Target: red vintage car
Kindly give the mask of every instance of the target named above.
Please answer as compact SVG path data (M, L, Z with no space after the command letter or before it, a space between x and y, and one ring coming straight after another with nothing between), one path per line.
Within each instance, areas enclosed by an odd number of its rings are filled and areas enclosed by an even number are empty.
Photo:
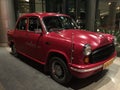
M8 39L9 45L11 48L12 52L16 57L19 53L45 66L45 70L49 71L52 78L56 81L62 84L64 84L70 81L71 77L74 76L80 78L85 78L90 76L98 72L103 70L112 63L116 56L115 46L116 40L112 35L81 30L78 27L74 21L70 16L62 14L50 13L29 13L31 14L26 14L20 17L17 22L16 25L15 30L12 30L8 31Z

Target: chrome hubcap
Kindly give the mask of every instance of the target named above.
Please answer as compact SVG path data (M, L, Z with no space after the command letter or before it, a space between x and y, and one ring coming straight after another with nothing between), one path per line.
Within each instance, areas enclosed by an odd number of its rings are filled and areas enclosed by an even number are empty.
M62 70L60 66L59 65L55 65L55 68L54 66L55 73L57 76L61 76L62 74Z
M52 64L52 72L55 77L60 79L64 78L64 70L63 70L61 65L59 63L55 62Z

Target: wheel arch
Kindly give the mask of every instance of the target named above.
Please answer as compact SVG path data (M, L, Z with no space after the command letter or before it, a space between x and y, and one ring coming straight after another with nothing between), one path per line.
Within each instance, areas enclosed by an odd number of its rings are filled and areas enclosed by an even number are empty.
M66 54L62 52L54 50L50 52L49 52L47 57L46 66L47 66L46 69L48 70L51 58L54 57L58 57L62 59L65 63L67 66L68 67L69 60Z

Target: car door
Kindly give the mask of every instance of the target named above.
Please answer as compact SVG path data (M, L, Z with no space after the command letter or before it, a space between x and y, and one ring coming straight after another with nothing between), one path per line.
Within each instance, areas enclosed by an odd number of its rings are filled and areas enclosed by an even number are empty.
M26 33L27 29L27 27L28 19L25 17L21 17L23 18L20 18L16 26L16 28L14 34L14 38L15 46L17 50L18 51L24 53L25 49L25 45L26 35L27 31Z
M26 40L26 44L27 50L26 51L27 55L28 55L33 58L39 60L43 61L42 60L41 58L43 53L42 54L43 50L42 52L43 47L42 49L43 45L43 40L42 40L44 35L42 34L43 32L42 25L41 25L39 17L33 16L31 17L29 17L29 21L27 33L26 38L27 36Z

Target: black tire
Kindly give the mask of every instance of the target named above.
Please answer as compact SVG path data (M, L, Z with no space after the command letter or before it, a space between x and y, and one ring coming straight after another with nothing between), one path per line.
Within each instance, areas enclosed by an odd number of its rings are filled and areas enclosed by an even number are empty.
M18 53L17 53L15 45L13 44L11 47L11 51L14 56L17 57L18 55Z
M61 84L65 85L66 84L70 81L72 76L68 69L66 64L65 63L61 58L57 57L53 57L52 59L51 57L50 65L50 69L51 77L56 81Z

